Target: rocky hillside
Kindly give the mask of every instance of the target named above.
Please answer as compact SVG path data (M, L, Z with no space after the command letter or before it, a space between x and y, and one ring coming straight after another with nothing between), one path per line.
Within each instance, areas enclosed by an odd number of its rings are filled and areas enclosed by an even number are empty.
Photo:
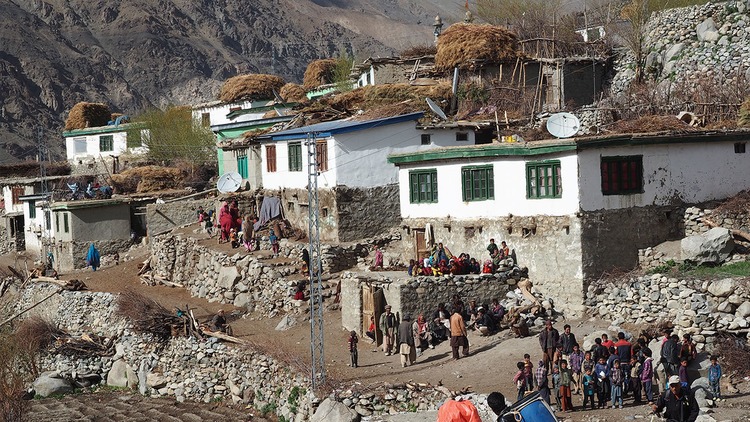
M126 2L107 0L92 2L77 0L0 0L0 166L15 159L36 156L37 127L47 137L53 154L61 158L63 150L60 133L67 111L79 100L108 102L116 111L135 113L147 107L200 102L214 99L221 83L230 76L250 72L276 73L291 81L299 82L308 62L315 58L335 56L344 49L359 58L388 54L413 45L431 42L432 19L439 12L448 24L460 18L463 9L450 0L257 0L133 0Z

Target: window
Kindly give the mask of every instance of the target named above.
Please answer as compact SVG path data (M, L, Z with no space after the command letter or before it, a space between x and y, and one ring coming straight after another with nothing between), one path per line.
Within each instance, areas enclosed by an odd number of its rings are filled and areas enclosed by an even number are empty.
M74 150L75 154L83 154L87 153L87 144L86 139L87 138L84 137L80 138L74 138L73 140L74 146Z
M735 153L745 153L746 151L746 143L744 142L734 143L734 149Z
M20 204L20 196L24 195L25 191L25 190L23 186L15 186L11 188L12 202L12 204Z
M210 113L202 113L201 116L201 125L204 127L210 127Z
M461 142L468 141L468 133L466 132L457 132L456 135L456 141Z
M57 232L60 232L60 228L59 213L55 213L55 227Z
M323 140L324 141L317 141L316 146L316 157L315 157L319 173L328 170L328 158L327 141Z
M266 147L266 158L267 172L276 172L276 145L270 145Z
M302 150L300 141L295 143L288 143L288 167L289 171L302 171Z
M36 210L35 201L28 201L29 211L29 218L31 219L35 219L36 217Z
M111 135L103 135L99 137L99 150L102 152L106 152L113 151L113 136Z
M247 155L241 155L237 157L237 166L238 172L244 180L248 178L248 159Z
M436 203L438 200L437 169L428 169L426 170L417 170L409 172L410 188L410 203Z
M548 198L560 198L562 195L561 170L561 165L559 161L545 161L541 162L530 162L526 164L526 168L527 198L531 199Z
M69 222L68 215L67 213L63 213L64 232L67 233L69 233Z
M483 200L494 199L494 182L493 167L491 166L471 166L462 168L463 201L479 201Z
M643 192L643 171L642 156L616 156L612 157L601 157L601 165L602 193L605 195L614 195L638 193Z
M431 135L429 134L422 134L421 137L421 145L431 145Z

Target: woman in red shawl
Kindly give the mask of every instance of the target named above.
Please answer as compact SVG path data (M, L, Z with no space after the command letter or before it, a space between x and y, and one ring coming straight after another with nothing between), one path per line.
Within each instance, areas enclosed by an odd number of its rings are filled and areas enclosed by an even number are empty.
M227 202L223 202L219 212L219 223L221 230L221 236L218 243L223 243L229 240L229 235L234 222L231 214L229 205Z

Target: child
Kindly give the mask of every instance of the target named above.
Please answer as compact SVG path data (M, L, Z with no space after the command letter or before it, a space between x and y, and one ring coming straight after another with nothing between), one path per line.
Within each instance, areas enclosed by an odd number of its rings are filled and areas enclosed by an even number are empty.
M617 359L613 362L613 366L610 372L611 394L612 407L614 410L618 403L621 410L623 407L623 396L624 376L619 359Z
M585 372L582 380L583 388L583 393L584 397L583 402L583 408L585 409L588 403L589 399L591 403L591 410L593 410L595 406L594 392L595 390L596 380L592 373L591 366L585 370Z
M524 362L517 362L518 372L514 375L513 381L517 388L517 401L519 401L523 398L526 391L526 378L524 372Z
M278 256L279 252L279 247L278 238L275 234L274 230L270 228L269 233L269 241L271 244L273 255L274 258Z
M348 340L348 344L351 357L351 365L354 369L358 367L358 353L357 349L358 337L355 331L351 331Z
M238 234L236 229L235 228L231 228L229 236L229 239L231 243L231 247L233 248L237 248L240 244Z
M529 362L524 364L524 382L525 390L524 394L533 391L535 384L534 380L533 365Z
M571 412L573 409L571 395L571 386L573 379L572 370L568 367L568 363L566 360L562 360L560 364L561 365L560 372L560 388L559 392L561 400L562 406L562 410L566 412Z
M639 404L642 400L641 389L641 381L640 377L642 370L642 364L638 360L636 356L632 356L630 363L630 370L629 385L630 389L633 393L634 401L635 404Z
M570 368L572 376L571 393L577 394L581 394L581 387L582 371L582 367L584 360L584 353L580 349L579 345L575 344L573 347L573 351L570 356Z
M722 376L722 371L721 367L718 363L718 358L716 355L712 355L710 359L711 363L708 370L708 377L713 397L717 401L724 401L721 397L720 384L720 380Z
M553 367L552 379L553 391L557 408L559 411L562 407L560 392L561 382L561 377L558 365L554 364Z
M600 355L598 363L594 367L594 371L596 375L597 379L597 396L599 408L605 408L607 404L607 391L610 387L608 376L608 370L605 357Z
M678 372L682 387L688 387L689 383L687 371L688 359L686 358L682 358Z
M652 353L650 349L646 347L642 349L642 353L645 358L642 367L640 377L641 382L643 386L644 392L649 405L653 405L652 381L653 379L653 364Z

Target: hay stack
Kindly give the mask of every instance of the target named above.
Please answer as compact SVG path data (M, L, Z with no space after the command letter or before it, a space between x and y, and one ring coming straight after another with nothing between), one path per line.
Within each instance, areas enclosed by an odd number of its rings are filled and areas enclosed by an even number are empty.
M67 131L92 127L106 126L112 116L109 108L106 104L100 103L79 102L71 109L65 124L65 130Z
M308 91L316 88L321 85L333 83L335 70L337 62L335 59L318 59L320 60L315 60L309 63L304 74L303 81L303 88Z
M737 124L741 127L746 127L750 126L750 98L747 98L742 104L739 110L738 115L738 119Z
M460 23L452 25L441 34L438 39L437 52L435 58L435 62L437 70L446 71L452 69L457 66L461 68L469 67L472 60L483 60L489 63L497 63L504 60L514 59L518 56L517 45L517 38L515 34L503 28L487 24L483 25Z
M130 193L135 192L140 193L180 188L182 177L180 169L170 167L150 166L143 166L126 170L121 173L112 175L112 182L118 193Z
M273 90L278 91L285 83L281 77L273 75L263 74L249 74L245 75L239 75L226 80L220 91L219 99L224 102L234 102L240 100L266 100L274 98Z
M292 83L286 83L281 89L279 93L282 98L287 102L303 102L307 101L306 92L304 88L301 85Z
M673 115L667 115L665 116L646 116L633 120L622 120L613 124L610 128L613 132L624 133L646 133L667 131L677 133L692 132L700 130L678 119Z
M451 88L450 84L441 84L430 86L414 86L402 83L396 84L368 85L334 97L330 101L330 106L339 110L366 109L407 101L422 105L427 109L425 101L425 97L429 97L435 101L448 100L451 96Z

